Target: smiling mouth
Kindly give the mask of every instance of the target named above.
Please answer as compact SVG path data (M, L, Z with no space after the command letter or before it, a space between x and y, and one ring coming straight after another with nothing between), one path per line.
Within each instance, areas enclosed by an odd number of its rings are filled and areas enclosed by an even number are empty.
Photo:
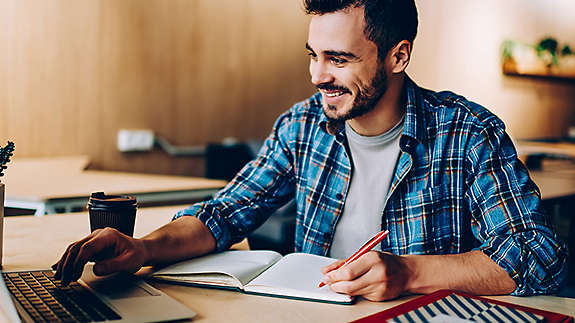
M329 98L333 98L341 96L350 92L343 90L323 90L324 95Z
M342 91L337 91L333 92L325 92L325 95L328 97L335 97L343 95L346 92Z

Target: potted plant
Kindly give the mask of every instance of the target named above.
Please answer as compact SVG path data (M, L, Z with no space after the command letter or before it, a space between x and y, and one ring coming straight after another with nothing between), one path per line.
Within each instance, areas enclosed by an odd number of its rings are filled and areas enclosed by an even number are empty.
M516 41L508 40L503 43L503 62L502 66L504 74L517 75L547 76L565 78L575 78L575 54L568 44L561 46L555 38L549 37L543 39L536 45L530 45L521 43Z

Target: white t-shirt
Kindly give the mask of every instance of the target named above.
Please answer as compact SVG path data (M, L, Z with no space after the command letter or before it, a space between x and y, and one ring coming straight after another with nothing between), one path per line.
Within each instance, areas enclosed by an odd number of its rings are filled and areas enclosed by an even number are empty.
M396 166L400 150L399 142L404 125L404 118L397 125L382 135L370 137L363 136L357 133L346 123L345 128L349 149L351 154L352 172L351 181L345 202L343 213L338 221L330 251L330 257L339 258L347 258L355 252L369 239L381 231L381 223L387 195ZM373 250L380 250L378 246Z

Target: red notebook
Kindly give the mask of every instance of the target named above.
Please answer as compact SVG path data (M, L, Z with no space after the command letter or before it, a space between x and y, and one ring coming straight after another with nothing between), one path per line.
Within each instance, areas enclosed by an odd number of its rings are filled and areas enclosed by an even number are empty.
M411 321L424 322L437 315L446 315L474 321L479 321L530 322L548 322L552 323L557 322L565 323L574 322L573 317L562 314L526 307L505 302L448 290L441 290L431 294L425 295L381 312L362 318L353 322L363 323Z

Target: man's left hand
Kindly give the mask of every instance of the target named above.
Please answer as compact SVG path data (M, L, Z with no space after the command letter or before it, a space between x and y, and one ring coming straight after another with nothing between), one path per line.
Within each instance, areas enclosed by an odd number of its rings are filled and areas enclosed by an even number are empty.
M370 251L356 260L338 269L334 269L343 261L336 262L323 268L324 281L333 291L354 296L361 296L371 301L381 301L395 298L407 290L407 286L410 274L404 258L385 252Z

